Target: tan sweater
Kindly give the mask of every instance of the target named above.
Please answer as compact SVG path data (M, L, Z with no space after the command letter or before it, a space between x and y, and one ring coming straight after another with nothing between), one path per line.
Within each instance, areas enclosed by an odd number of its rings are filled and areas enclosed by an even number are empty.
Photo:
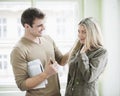
M27 63L30 61L37 59L40 59L44 67L45 65L48 61L50 57L55 60L59 63L60 63L62 56L63 56L56 46L53 40L48 36L42 36L44 37L40 37L41 43L42 44L38 44L30 40L27 40L29 39L23 37L14 48L12 52L11 53L11 62L13 69L13 73L14 71L15 78L17 85L22 91L26 90L27 92L26 91L26 96L60 96L60 88L59 84L58 77L57 75L54 75L49 78L48 79L48 83L46 87L47 88L33 89L28 89L25 84L25 81L28 77L29 79Z

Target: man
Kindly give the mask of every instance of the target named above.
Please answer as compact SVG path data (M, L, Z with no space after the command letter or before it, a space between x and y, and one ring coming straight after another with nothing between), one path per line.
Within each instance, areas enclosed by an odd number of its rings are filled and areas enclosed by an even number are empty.
M15 47L11 53L11 62L13 69L13 73L14 71L15 78L18 88L19 88L23 91L26 90L26 96L60 96L60 89L57 72L55 66L52 66L51 62L50 61L50 57L53 61L57 61L58 64L63 65L66 63L69 54L67 53L64 55L62 55L62 54L56 46L53 40L48 36L43 36L42 33L45 28L44 27L44 19L45 15L39 9L35 8L27 8L23 13L21 17L21 22L24 28L25 28L25 32L24 35ZM29 73L28 63L37 59L40 60L44 68L44 71L37 75L31 77ZM45 87L38 88L34 88L37 86L43 82L45 82L43 81L47 80ZM36 71L35 69L34 71Z

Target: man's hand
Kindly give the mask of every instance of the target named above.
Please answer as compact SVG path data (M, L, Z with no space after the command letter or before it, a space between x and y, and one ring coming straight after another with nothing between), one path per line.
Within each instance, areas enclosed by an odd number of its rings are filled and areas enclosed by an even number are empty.
M55 74L56 74L58 69L56 65L57 63L58 62L54 62L50 60L49 60L48 64L46 64L44 72L45 74L46 72L47 78Z

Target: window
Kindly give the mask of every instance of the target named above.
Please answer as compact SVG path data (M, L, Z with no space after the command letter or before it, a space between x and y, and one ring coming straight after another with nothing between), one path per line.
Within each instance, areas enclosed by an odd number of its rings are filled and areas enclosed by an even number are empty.
M25 3L23 2L0 2L0 7L1 5L0 12L0 51L4 53L0 53L0 78L3 78L1 79L0 80L0 84L4 83L5 84L14 84L14 78L11 65L10 62L10 53L13 47L20 38L21 37L23 36L24 32L24 30L21 24L20 19L21 13L27 8L31 6L30 1ZM63 53L69 50L71 47L73 43L76 38L77 31L74 29L77 29L73 26L76 24L76 17L77 19L76 13L77 7L77 2L54 2L56 1L48 2L43 2L37 1L36 6L36 7L41 9L46 15L46 24L45 22L46 29L44 33L50 35L54 40L60 49ZM75 33L76 31L76 35Z
M0 79L0 85L15 85L15 83L12 68L10 62L10 54L13 47L19 39L23 36L24 32L23 26L21 25L20 18L22 11L31 6L31 1L27 1L29 2L0 2L0 43ZM75 27L77 24L76 20L77 16L77 4L79 4L75 1L69 1L71 2L66 1L66 2L61 1L57 2L53 1L44 1L44 2L36 0L36 7L42 10L46 15L46 24L45 22L46 29L44 33L49 35L53 38L60 50L64 53L70 49L76 38L77 34L76 28ZM64 69L66 73L68 70L66 65L63 69ZM64 90L62 87L61 89L63 96L64 94ZM63 81L66 81L64 78L60 78L62 82ZM65 89L65 86L64 82L62 84L62 85ZM65 73L61 73L60 76L63 74ZM66 75L65 77L67 77Z
M45 33L50 35L55 41L58 46L62 51L63 53L69 50L71 47L73 43L77 37L77 33L76 26L77 28L77 23L76 19L78 18L77 16L78 8L77 10L78 6L77 8L78 4L76 1L68 1L70 2L64 1L65 2L61 1L56 1L58 2L50 1L42 2L38 1L36 4L36 8L37 7L45 12L46 16L46 25L45 23L46 28Z
M7 36L7 32L6 34L7 30L7 22L6 18L0 18L0 38L5 38Z
M24 30L21 24L21 21L19 17L16 21L18 22L16 22L17 24L17 34L18 32L17 36L19 37L23 36Z
M15 85L15 84L12 68L10 62L10 53L13 47L18 40L23 34L24 31L22 26L20 22L20 18L22 11L28 7L30 7L30 2L25 2L27 3L23 2L0 2L0 7L1 5L0 10L0 85L11 85L11 84Z
M14 83L14 79L12 70L11 65L9 61L10 61L10 57L9 59L10 55L9 57L10 53L10 47L7 46L9 45L3 45L5 46L1 45L0 48L1 51L0 56L0 79L1 77L0 81L0 85L9 84L10 83ZM4 47L1 47L2 46ZM12 78L11 79L11 77L12 77Z
M8 66L7 67L8 61L7 63L8 59L7 61L7 55L5 54L2 55L1 53L0 58L0 70L3 71L1 70L6 70Z

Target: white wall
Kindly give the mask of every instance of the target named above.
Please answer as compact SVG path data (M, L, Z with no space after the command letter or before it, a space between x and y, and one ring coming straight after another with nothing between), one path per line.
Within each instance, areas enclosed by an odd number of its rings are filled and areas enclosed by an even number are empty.
M92 17L96 18L100 23L101 19L101 0L83 0L84 2L84 17Z
M119 76L120 70L120 53L119 55L120 51L120 42L119 44L120 38L120 22L119 24L120 20L120 14L118 14L120 10L119 4L120 6L120 1L118 0L103 0L102 7L103 16L102 14L103 29L105 30L103 30L105 39L106 43L105 41L106 44L105 44L108 50L108 63L104 77L104 80L102 86L103 84L103 96L120 96L120 74Z
M101 94L99 95L104 96L120 96L120 74L119 76L120 70L120 52L120 42L119 44L120 38L120 0L83 0L84 2L84 17L95 17L101 24L103 34L105 42L105 47L107 48L108 52L108 63L106 68L103 74L100 79L101 79L100 85L101 89L100 88Z

